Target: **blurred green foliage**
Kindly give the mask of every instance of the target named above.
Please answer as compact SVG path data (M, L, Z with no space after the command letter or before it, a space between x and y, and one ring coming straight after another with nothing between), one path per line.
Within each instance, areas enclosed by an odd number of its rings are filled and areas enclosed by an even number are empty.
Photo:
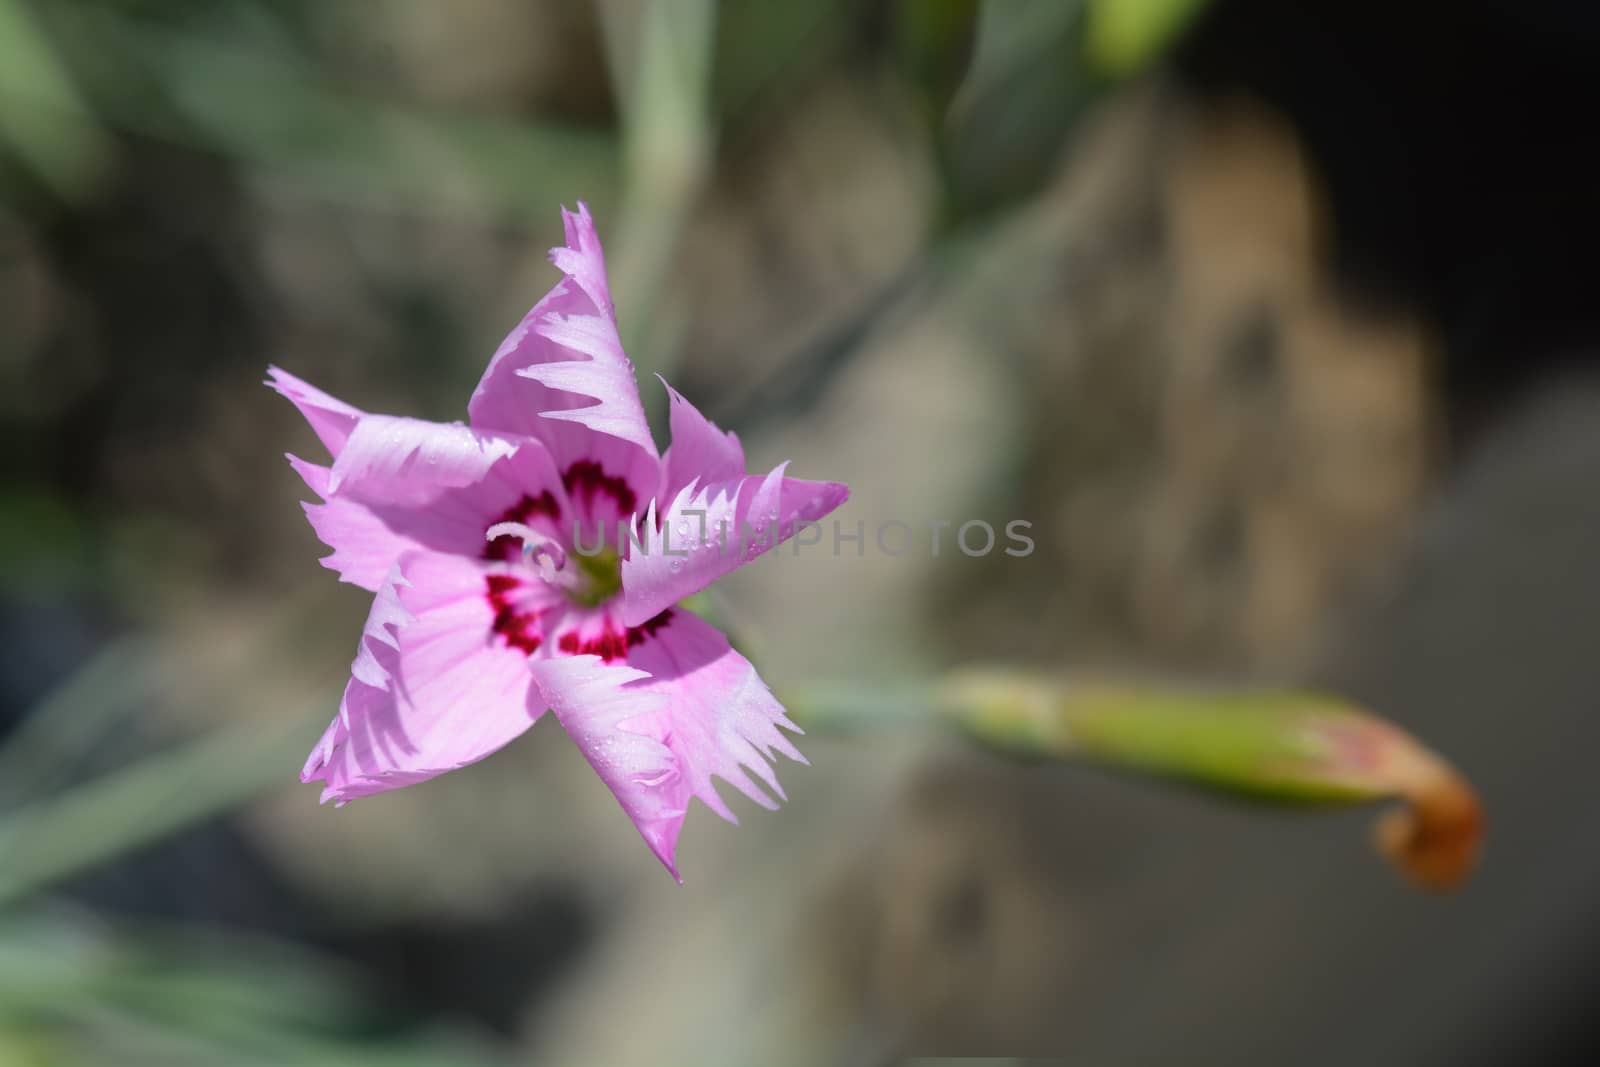
M384 1005L336 960L276 940L218 929L109 921L80 911L58 908L0 913L0 1062L10 1067L52 1067L76 1064L163 1067L253 1067L465 1067L492 1062L482 1040L427 1031L377 1036L374 1028L394 1025Z
M24 0L0 0L0 143L6 143L34 176L65 198L87 195L107 161L111 148L56 53L40 31Z
M1136 71L1158 56L1161 52L1202 8L1207 0L1088 0L1087 54L1090 63L1106 73L1121 76Z

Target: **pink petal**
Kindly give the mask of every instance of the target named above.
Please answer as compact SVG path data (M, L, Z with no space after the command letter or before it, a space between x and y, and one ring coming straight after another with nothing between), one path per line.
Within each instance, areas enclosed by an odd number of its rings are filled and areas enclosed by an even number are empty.
M592 654L530 661L531 671L545 702L614 795L660 862L678 879L673 857L689 796L688 787L678 769L676 758L659 732L666 701L661 695L630 688L629 684L645 677L642 671L621 665L608 665Z
M313 751L302 773L302 781L325 781L323 800L344 801L414 784L486 757L528 729L545 708L532 694L527 656L492 639L493 610L484 594L485 573L478 563L431 553L415 552L403 556L375 599L337 718Z
M266 384L291 401L306 419L329 452L336 457L340 453L358 421L363 417L363 412L329 395L275 366L269 366Z
M670 398L671 445L663 458L663 477L658 499L671 500L695 479L704 484L713 484L740 478L745 474L745 457L737 436L730 432L723 432L708 420L687 400L662 379Z
M351 492L370 500L398 503L429 503L443 490L479 483L495 463L515 453L521 441L513 436L485 432L457 424L442 424L395 416L370 415L359 420L333 463L328 487L332 493Z
M814 523L848 499L847 485L785 478L785 463L765 476L751 476L706 486L687 485L673 497L658 521L654 504L639 524L641 543L622 564L623 601L620 613L625 624L635 626L790 538L801 523Z
M586 203L579 201L577 213L562 210L566 247L552 248L549 254L552 263L565 274L576 282L597 309L607 316L615 316L602 246Z
M714 789L713 778L722 778L766 809L778 806L748 775L751 770L779 797L784 796L769 762L775 752L805 762L779 727L797 731L750 665L717 630L690 613L678 609L640 643L629 648L627 665L609 665L593 654L535 660L531 666L540 689L557 718L616 797L658 859L676 879L675 850L690 797L697 796L723 818L736 823L737 819Z
M548 444L562 473L583 459L602 464L610 475L625 478L641 502L655 492L660 460L640 400L633 366L623 351L614 316L601 246L586 206L580 203L577 214L563 212L568 245L551 251L552 262L566 275L525 317L496 351L468 406L473 427L536 437Z
M342 580L375 592L382 587L399 555L421 546L415 540L390 527L367 507L352 500L336 499L321 504L303 503L307 518L320 540L335 551L321 560L323 565L337 572ZM305 462L291 455L288 461L310 488L325 499L330 495L327 487L330 474L329 468Z
M484 442L485 435L457 427L369 416L351 438L344 480L335 491L333 480L337 469L310 464L291 456L289 462L324 503L304 505L307 517L320 540L335 551L321 561L348 582L376 592L401 554L420 549L476 558L486 555L485 531L495 522L510 519L531 523L560 541L570 534L572 510L547 451L536 440L505 437ZM418 444L417 437L442 437L443 445ZM537 499L541 502L537 512L518 508ZM369 439L365 423L383 424ZM491 465L480 471L483 457L492 459ZM456 486L466 476L476 480Z
M805 760L779 728L799 732L748 661L732 648L724 634L692 613L677 608L650 638L629 649L628 664L647 673L648 677L630 684L629 690L659 694L667 699L659 729L674 754L690 792L723 818L737 824L737 819L717 794L711 779L720 777L761 806L772 810L778 806L745 772L750 769L780 798L786 798L769 763L777 752L804 764Z

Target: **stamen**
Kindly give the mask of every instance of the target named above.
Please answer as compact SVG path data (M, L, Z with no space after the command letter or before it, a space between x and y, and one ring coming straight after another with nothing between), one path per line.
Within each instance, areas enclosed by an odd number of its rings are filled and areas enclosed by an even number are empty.
M523 558L536 563L542 580L553 584L572 585L575 575L560 575L566 564L567 558L565 550L557 541L534 530L524 523L507 521L496 523L488 528L485 535L486 541L492 542L502 537L512 537L521 541Z

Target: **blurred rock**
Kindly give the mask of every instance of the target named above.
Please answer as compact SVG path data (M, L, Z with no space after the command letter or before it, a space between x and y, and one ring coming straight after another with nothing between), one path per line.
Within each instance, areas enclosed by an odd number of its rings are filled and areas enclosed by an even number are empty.
M1001 340L1024 351L1038 377L1025 473L1008 505L1037 523L1040 547L1057 581L1011 585L1002 564L951 591L951 601L977 600L981 610L953 617L951 644L996 655L1057 661L1063 647L1076 659L1147 660L1202 669L1291 674L1316 652L1327 621L1372 583L1398 548L1426 484L1434 413L1426 386L1432 350L1418 323L1351 307L1327 271L1320 195L1283 123L1245 105L1210 107L1151 91L1112 106L1044 202L1027 210L1034 251L1009 263L1031 300L1014 298Z

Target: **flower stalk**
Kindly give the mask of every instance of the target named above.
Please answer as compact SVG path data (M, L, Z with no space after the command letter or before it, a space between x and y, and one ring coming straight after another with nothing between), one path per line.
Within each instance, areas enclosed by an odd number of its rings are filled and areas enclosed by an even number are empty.
M1395 725L1331 696L1304 692L1206 690L1156 687L1114 682L1065 682L1051 677L994 671L953 674L937 686L932 701L942 717L969 736L999 751L1026 757L1077 760L1178 779L1266 800L1326 806L1400 799L1405 807L1382 814L1375 829L1379 851L1415 883L1431 890L1447 890L1462 884L1476 864L1483 836L1482 811L1471 785L1447 762Z

